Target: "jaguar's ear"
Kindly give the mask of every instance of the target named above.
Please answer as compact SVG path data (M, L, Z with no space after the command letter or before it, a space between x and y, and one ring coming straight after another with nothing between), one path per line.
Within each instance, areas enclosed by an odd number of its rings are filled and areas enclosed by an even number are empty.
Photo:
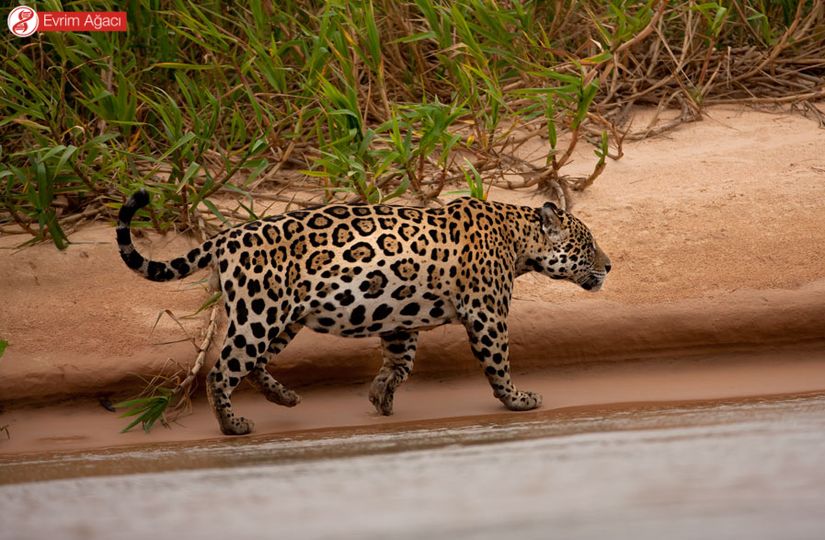
M540 211L542 226L545 233L552 238L556 239L560 237L563 231L562 224L562 212L553 202L546 202Z

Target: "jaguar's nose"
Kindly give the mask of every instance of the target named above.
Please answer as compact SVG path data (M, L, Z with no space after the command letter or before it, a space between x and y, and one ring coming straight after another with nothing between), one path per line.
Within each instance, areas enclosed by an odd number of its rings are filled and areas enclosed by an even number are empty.
M608 263L608 264L605 265L605 273L609 273L612 267L612 265Z

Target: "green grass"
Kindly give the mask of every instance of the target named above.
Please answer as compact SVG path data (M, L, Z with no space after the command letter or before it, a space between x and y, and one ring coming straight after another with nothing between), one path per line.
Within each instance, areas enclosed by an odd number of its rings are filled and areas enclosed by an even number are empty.
M168 408L172 405L174 394L173 390L163 387L154 388L152 395L140 397L114 404L115 409L125 409L120 418L131 418L127 426L122 429L121 433L127 432L139 424L146 433L152 429L159 419L164 426L168 424L164 416Z
M0 32L0 233L24 233L21 244L49 240L62 250L70 242L72 229L85 219L113 219L124 198L140 186L149 189L153 201L133 224L162 231L221 227L236 219L255 219L254 201L264 187L307 186L327 199L342 198L384 203L405 194L424 200L438 196L447 186L484 199L492 186L538 187L561 198L590 185L621 151L629 109L635 105L682 108L681 121L699 119L702 107L716 103L802 103L825 97L825 17L814 0L729 0L662 3L658 0L452 0L258 0L229 4L216 0L43 1L31 2L39 11L128 11L129 33L46 33L22 40ZM156 379L142 395L117 405L131 421L147 430L186 403L189 388ZM593 147L592 173L578 179L564 172L580 144ZM540 136L548 149L541 165L523 159L518 148ZM222 213L212 199L222 193L241 200L244 214ZM523 175L523 184L504 179L507 172Z
M219 1L148 0L63 2L48 0L34 3L38 10L127 10L129 33L47 33L23 40L2 32L0 76L0 232L24 231L32 241L51 240L59 249L68 245L71 228L82 219L112 216L127 194L144 185L153 194L151 207L135 225L159 230L197 228L201 220L218 227L228 220L209 199L220 191L249 200L261 184L309 183L328 199L341 196L379 203L406 193L425 199L439 195L446 184L472 179L470 192L481 197L478 181L489 186L504 169L532 175L537 170L516 160L516 139L526 133L549 140L546 163L534 183L546 188L561 181L582 189L604 169L609 147L619 147L625 111L631 104L678 105L692 113L709 103L794 96L805 100L823 76L825 23L812 2L770 1L669 2L660 13L658 0L632 1L563 0L559 2L472 0L359 1L259 0L229 5ZM597 159L588 178L571 179L563 172L577 143L593 145Z

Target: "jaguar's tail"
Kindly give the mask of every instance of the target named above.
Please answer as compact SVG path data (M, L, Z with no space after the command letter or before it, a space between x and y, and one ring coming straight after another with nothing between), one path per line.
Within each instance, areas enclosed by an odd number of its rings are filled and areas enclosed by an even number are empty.
M184 256L175 258L170 261L154 261L144 258L133 244L130 232L130 222L137 211L149 204L149 194L142 188L132 195L120 209L118 225L116 229L118 246L122 258L128 267L150 280L155 281L168 281L185 277L198 269L206 267L212 262L213 256L211 249L213 245L210 240L190 251Z

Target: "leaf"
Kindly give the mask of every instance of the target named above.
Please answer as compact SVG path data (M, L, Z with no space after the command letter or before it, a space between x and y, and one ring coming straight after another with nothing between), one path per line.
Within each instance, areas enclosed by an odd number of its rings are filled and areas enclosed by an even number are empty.
M146 69L145 72L155 68L178 69L199 71L225 69L234 69L234 66L229 65L215 64L210 63L208 64L192 64L176 62L160 62L154 64Z
M554 96L548 95L546 98L546 107L545 114L547 122L548 135L548 139L551 149L555 150L557 143L557 133L555 117L555 109Z
M70 144L65 150L61 156L56 167L55 166L53 178L58 175L65 164L76 152L78 148Z
M189 165L184 173L183 177L181 179L181 183L182 185L180 189L182 189L184 184L188 184L195 175L202 167L198 164L192 161Z
M214 204L209 199L205 199L201 201L220 221L226 225L229 225L229 221L227 219Z
M8 341L6 340L0 339L0 357L1 359L5 351L8 346Z
M463 172L472 197L482 200L486 199L484 192L484 185L482 176L471 162L465 158L465 162L471 171L464 170Z
M120 415L121 418L136 417L125 427L120 432L124 433L141 423L143 430L148 433L154 425L158 419L162 418L164 413L171 404L174 393L171 389L162 387L156 387L154 395L142 397L114 404L115 409L128 409Z
M218 291L213 294L193 313L182 318L191 318L197 315L216 304L221 299L222 295L222 291Z
M416 41L434 40L438 37L433 31L428 31L426 32L416 33L401 37L394 40L389 43L392 44L405 43L403 44L418 42Z

